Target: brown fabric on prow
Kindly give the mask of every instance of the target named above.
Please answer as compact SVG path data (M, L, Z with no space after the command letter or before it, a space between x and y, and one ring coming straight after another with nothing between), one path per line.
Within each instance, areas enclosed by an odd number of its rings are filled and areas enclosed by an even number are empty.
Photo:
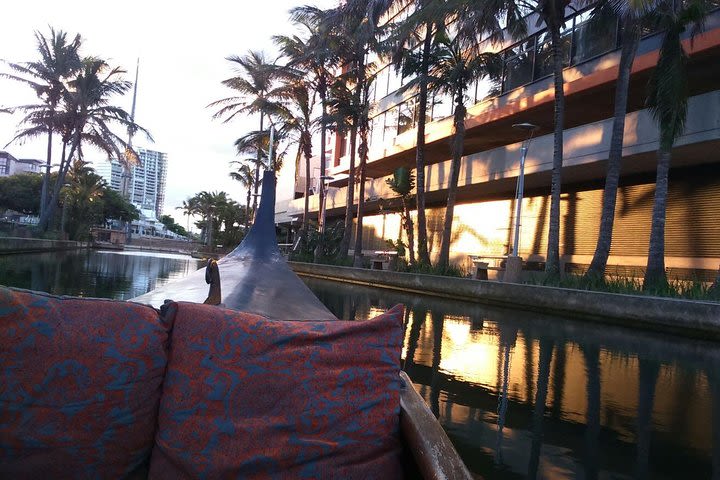
M209 259L206 267L205 280L210 286L208 296L203 303L211 305L219 305L221 302L221 285L219 269L217 261L213 259Z

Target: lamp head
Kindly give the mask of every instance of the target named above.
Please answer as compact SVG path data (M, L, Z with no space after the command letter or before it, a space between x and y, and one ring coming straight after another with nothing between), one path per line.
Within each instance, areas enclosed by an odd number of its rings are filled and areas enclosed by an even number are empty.
M533 132L538 129L540 127L531 123L525 122L524 123L512 124L513 128L514 128L528 132Z

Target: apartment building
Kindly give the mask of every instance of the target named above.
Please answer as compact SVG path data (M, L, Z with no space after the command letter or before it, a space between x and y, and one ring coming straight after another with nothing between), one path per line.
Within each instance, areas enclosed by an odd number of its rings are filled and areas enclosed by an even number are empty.
M122 193L123 187L123 175L128 175L128 199L141 210L155 212L155 218L161 217L164 207L168 162L166 153L140 148L135 148L140 160L140 164L131 168L129 174L125 173L120 163L116 161L110 161L94 162L93 166L98 175L102 176L112 189Z
M554 95L548 33L529 17L530 35L518 43L509 41L495 49L502 55L504 66L500 83L479 81L468 90L466 135L453 228L451 262L468 265L470 255L500 256L508 254L512 244L515 197L523 141L528 135L512 126L527 121L540 127L530 144L525 167L525 193L522 205L519 256L542 264L546 256L552 164ZM589 22L590 10L568 10L564 33L566 110L561 207L560 252L564 268L581 270L590 263L596 244L611 131L621 32L617 23L600 29ZM690 97L686 129L675 145L670 176L666 230L666 263L670 277L711 278L720 266L720 65L720 9L710 12L702 34L683 40L691 59L688 65ZM642 39L633 65L624 140L623 161L609 271L623 274L639 272L646 263L653 204L658 128L644 104L649 76L657 61L661 36L649 31ZM402 236L397 202L385 182L399 166L414 168L417 112L414 92L398 93L403 81L390 65L379 71L374 88L363 239L364 250L385 249L385 240ZM429 246L434 255L439 251L450 170L452 124L450 99L437 96L428 108L425 184ZM327 213L328 221L344 216L349 155L341 137L336 141L328 174L336 178L328 190ZM292 200L287 213L302 217L304 199ZM319 195L310 196L311 211L317 214Z
M4 151L0 151L0 177L8 176L21 173L42 173L41 168L45 162L41 160L31 159L18 159L8 152Z

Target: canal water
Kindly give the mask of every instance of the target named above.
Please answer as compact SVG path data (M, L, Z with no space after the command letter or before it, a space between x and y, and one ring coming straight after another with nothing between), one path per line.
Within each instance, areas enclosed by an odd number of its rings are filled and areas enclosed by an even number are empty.
M338 318L365 320L400 302L406 306L403 366L443 426L471 471L486 478L511 479L531 478L558 479L574 478L597 479L652 478L694 479L720 477L720 351L717 344L643 332L546 315L314 279L304 281Z
M136 297L161 286L174 279L182 278L200 267L200 261L189 256L154 252L86 250L73 250L56 252L25 254L0 255L0 285L10 286L47 292L59 295L70 295L124 300Z
M492 479L546 478L551 479L580 478L592 479L667 478L690 479L720 477L720 351L717 344L643 332L539 314L307 278L305 282L338 318L365 320L398 303L406 304L403 365L473 473ZM134 297L198 269L200 262L187 256L132 252L75 251L40 254L0 256L0 284L64 294L123 299Z

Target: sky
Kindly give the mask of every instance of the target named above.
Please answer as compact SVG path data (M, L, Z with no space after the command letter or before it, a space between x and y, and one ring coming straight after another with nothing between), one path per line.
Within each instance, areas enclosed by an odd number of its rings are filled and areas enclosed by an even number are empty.
M172 215L185 226L181 211L175 209L185 199L202 190L227 192L234 199L244 204L245 194L239 183L229 179L230 162L236 158L232 142L245 133L258 128L259 118L243 115L226 124L211 118L213 111L206 106L216 100L235 95L221 84L222 80L236 75L225 58L230 55L242 55L251 50L263 50L270 56L276 52L271 40L272 35L293 33L294 29L288 19L288 10L295 6L307 4L328 8L336 5L338 0L295 0L175 2L128 0L110 5L98 1L76 0L61 2L54 0L38 0L30 2L12 2L3 9L3 25L0 29L0 59L14 63L34 60L38 57L34 35L37 30L49 37L49 26L84 37L81 54L99 56L128 71L125 79L134 80L136 61L140 58L136 121L149 130L155 140L153 144L138 134L132 143L137 146L168 153L169 164L165 206L165 213ZM0 150L6 150L18 158L46 159L46 139L5 147L16 131L19 115L0 114ZM38 99L30 88L7 79L0 79L0 108L35 103ZM289 156L278 184L278 202L292 197L292 161ZM132 92L124 97L117 97L114 104L131 111ZM106 155L98 151L87 151L86 159L94 162L104 160ZM8 72L7 67L0 62L0 71Z

